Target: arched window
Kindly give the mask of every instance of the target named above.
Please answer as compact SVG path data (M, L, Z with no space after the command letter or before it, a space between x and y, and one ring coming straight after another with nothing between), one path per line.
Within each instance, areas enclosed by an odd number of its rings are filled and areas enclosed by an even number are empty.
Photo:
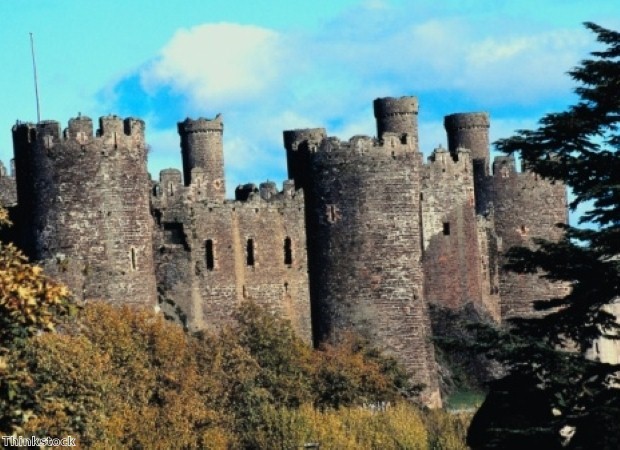
M286 237L284 241L284 264L289 266L292 265L293 260L292 253L292 242L290 238L291 237Z

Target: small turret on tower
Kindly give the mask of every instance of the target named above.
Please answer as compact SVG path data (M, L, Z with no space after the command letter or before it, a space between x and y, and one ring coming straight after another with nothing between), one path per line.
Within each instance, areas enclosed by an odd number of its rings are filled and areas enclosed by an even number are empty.
M287 130L283 132L284 144L286 151L288 171L288 178L294 180L296 189L303 188L308 190L308 177L309 153L315 151L318 146L327 136L325 128L310 128L304 129Z
M201 118L194 120L188 118L182 122L178 123L178 131L180 135L185 186L192 184L192 169L199 168L204 171L205 180L205 199L212 201L223 202L225 195L225 186L223 152L223 121L219 114L213 119Z
M375 99L373 103L374 109L374 113L377 123L377 137L381 140L384 133L388 132L402 135L407 134L413 137L417 150L418 134L418 98L410 96L395 98L388 97Z
M444 124L447 134L449 151L456 157L458 148L465 148L471 150L471 155L473 167L475 192L476 210L477 214L483 214L487 212L489 199L488 200L487 178L489 174L489 161L490 157L489 142L489 133L490 121L488 113L482 112L476 113L459 113L445 116L444 120Z

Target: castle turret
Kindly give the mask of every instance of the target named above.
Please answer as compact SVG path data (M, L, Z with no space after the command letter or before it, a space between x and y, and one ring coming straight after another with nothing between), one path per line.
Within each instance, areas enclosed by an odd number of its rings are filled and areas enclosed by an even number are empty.
M134 119L122 120L114 115L100 118L100 129L94 137L92 119L83 116L71 120L67 129L61 133L59 122L48 121L37 124L18 124L13 129L18 197L24 232L22 243L31 258L45 267L48 272L66 283L77 297L83 299L101 299L119 303L156 304L156 292L152 250L152 221L149 208L149 179L146 167L146 147L144 139L144 122Z
M417 150L418 136L418 101L416 97L407 97L393 98L389 97L375 99L373 103L375 116L377 124L377 135L380 140L385 132L398 134L399 135L408 134L416 145Z
M476 210L478 214L483 214L487 212L489 199L487 183L486 179L489 173L489 160L490 156L489 143L489 132L490 122L488 113L480 112L482 113L460 113L449 115L444 118L444 124L447 134L449 151L456 157L459 148L464 148L470 150L472 163L473 164Z
M178 123L178 131L180 135L184 178L186 187L190 185L195 181L191 171L195 169L202 169L201 177L205 179L200 181L204 184L202 188L204 194L203 198L211 201L222 202L225 197L225 186L223 152L223 122L219 113L213 120L202 118L194 120L188 118L182 122Z
M324 128L313 128L309 129L300 129L284 131L283 135L286 152L288 171L288 177L295 181L295 187L299 189L307 186L309 181L307 169L309 161L309 154L315 151L322 140L326 138L326 132Z

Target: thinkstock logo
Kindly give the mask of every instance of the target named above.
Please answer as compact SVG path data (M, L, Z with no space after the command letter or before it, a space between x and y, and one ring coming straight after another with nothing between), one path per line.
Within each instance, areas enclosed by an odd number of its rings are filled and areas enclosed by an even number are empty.
M76 446L75 440L76 439L70 436L62 438L42 437L31 436L31 437L2 436L2 443L4 447L72 447Z

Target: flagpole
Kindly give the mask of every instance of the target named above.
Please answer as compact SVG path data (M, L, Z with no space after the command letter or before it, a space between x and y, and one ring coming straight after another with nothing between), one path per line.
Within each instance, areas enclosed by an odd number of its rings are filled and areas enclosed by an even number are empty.
M40 107L38 87L37 70L36 65L33 34L34 33L30 32L30 38L32 58L34 77L35 93L36 99L37 119L37 123L39 123L41 119L40 118Z

